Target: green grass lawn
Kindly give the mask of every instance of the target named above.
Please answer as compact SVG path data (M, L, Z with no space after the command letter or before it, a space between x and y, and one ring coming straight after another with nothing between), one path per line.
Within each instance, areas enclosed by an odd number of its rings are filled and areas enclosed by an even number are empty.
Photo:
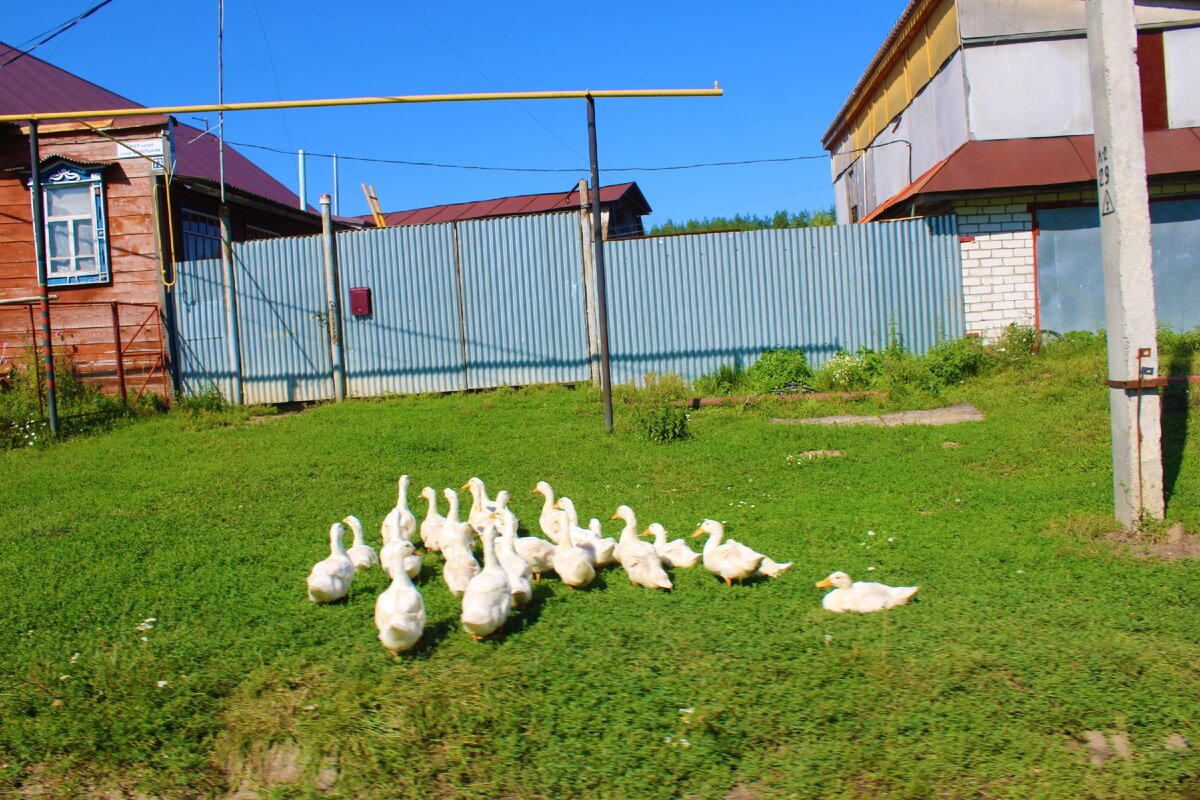
M0 792L76 797L110 788L165 797L223 796L241 786L267 797L318 797L317 777L343 798L1195 798L1200 781L1200 564L1139 559L1102 538L1113 527L1108 411L1101 349L1062 344L1028 362L945 392L936 404L970 400L987 420L943 428L827 428L770 424L770 417L897 410L886 402L762 403L694 411L687 441L647 443L621 423L606 436L595 389L553 389L347 402L250 424L242 414L161 416L122 423L109 433L0 455ZM778 580L729 588L700 568L675 571L673 593L634 590L618 569L604 571L589 591L569 591L551 576L537 585L530 609L513 615L504 641L475 643L463 630L434 556L420 581L429 621L419 649L394 659L378 644L371 612L386 579L378 569L356 580L348 603L317 607L304 597L309 566L326 555L328 525L350 512L361 516L374 543L402 471L420 486L458 487L472 474L512 493L523 527L535 526L539 506L529 491L540 478L574 498L582 516L608 518L620 502L684 537L706 516L727 521L728 535L797 566ZM1169 517L1200 533L1200 417L1193 388L1191 405L1168 420ZM914 603L885 614L829 615L814 584L837 568L861 579L923 586ZM1079 743L1088 730L1128 736L1134 755L1093 768ZM794 461L789 454L840 449L844 457ZM1191 743L1183 752L1163 747L1171 733Z

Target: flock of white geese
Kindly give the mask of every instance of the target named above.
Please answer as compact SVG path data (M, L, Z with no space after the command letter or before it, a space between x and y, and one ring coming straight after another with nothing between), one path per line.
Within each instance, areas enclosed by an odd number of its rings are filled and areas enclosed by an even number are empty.
M426 486L421 492L429 507L420 525L408 505L409 475L400 476L397 503L381 524L383 547L379 552L365 542L361 520L351 515L330 527L330 556L314 565L307 579L307 597L315 603L330 603L346 597L355 574L380 564L392 581L375 602L375 622L382 645L394 654L413 648L420 639L425 627L425 601L413 581L421 574L422 560L417 546L444 556L442 576L454 597L462 601L461 626L476 640L501 633L511 610L525 606L532 597L532 582L552 571L570 588L588 587L599 570L615 562L621 566L634 586L668 590L674 586L665 568L688 568L702 561L705 568L729 584L755 576L776 577L792 566L792 562L780 563L738 542L725 539L722 523L705 519L692 537L709 536L701 553L694 552L682 538L668 542L666 529L658 522L639 532L634 510L621 504L611 518L625 523L618 539L604 536L599 519L593 517L587 527L581 527L573 500L564 496L555 500L553 488L542 480L532 492L545 497L538 524L546 539L518 535L519 520L509 508L510 493L502 490L490 499L484 481L472 476L462 488L471 492L472 502L465 520L460 520L459 495L449 487L442 492L449 505L447 515L440 515L435 489ZM918 587L889 587L879 583L853 582L839 571L817 585L836 587L825 596L824 606L831 611L873 611L904 604ZM477 539L481 543L483 566L479 564L473 548ZM349 550L343 542L347 525L354 536ZM641 539L653 535L653 544Z

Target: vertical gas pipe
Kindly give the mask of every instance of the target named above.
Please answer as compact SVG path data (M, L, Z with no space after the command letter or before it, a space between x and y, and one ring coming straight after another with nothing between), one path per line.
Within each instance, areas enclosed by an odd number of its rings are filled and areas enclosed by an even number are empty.
M339 283L337 269L335 243L332 229L331 208L331 197L326 193L320 199L324 253L325 282L327 306L326 314L330 344L332 377L336 402L345 401L346 384L343 357L343 334Z
M601 363L601 388L603 397L606 429L610 434L613 430L613 417L607 307L606 274L603 243L604 237L600 200L600 189L596 133L594 97L589 93L586 98L587 106L592 192L593 238L595 247L596 287Z
M302 210L307 210L306 166L304 149L300 149L298 152L299 193L299 208Z
M51 434L57 438L59 430L51 332L50 313L47 279L43 197L40 175L40 154L36 120L29 120L32 207L37 281L39 289L43 352L49 423Z

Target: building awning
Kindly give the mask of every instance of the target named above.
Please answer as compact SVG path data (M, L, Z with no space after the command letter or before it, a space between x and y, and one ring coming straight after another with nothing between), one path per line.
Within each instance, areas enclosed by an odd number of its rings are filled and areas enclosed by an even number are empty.
M921 195L960 193L1006 189L1017 190L1094 181L1096 177L1093 135L983 141L969 141L865 217L863 223L877 219L898 204ZM1145 132L1147 174L1153 176L1200 171L1200 127Z

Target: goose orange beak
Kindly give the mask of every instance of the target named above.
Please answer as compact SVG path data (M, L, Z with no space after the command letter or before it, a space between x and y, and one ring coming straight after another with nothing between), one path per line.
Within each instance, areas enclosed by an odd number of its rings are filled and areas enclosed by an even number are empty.
M616 520L620 518L618 514L614 513L610 518L612 520Z
M646 529L639 535L643 536L652 535L651 531L648 529Z
M704 532L703 528L697 528L697 530L692 534L692 538L696 538L701 536Z
M471 487L469 482L464 484L460 487L460 491L462 490L466 490Z
M827 588L832 587L833 583L832 585L831 581L827 578L815 584L817 588Z

